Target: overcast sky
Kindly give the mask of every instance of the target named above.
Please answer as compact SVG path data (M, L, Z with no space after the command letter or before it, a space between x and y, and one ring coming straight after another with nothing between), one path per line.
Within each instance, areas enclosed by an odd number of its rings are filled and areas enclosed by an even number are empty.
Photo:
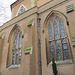
M11 14L10 5L17 0L0 0L0 26L4 25L2 24L10 20L11 18Z

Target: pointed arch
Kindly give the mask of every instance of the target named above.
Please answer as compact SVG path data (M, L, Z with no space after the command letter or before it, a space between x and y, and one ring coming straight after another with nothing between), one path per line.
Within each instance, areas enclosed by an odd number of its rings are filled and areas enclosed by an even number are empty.
M19 29L22 33L23 34L24 34L23 30L21 26L22 25L16 24L12 29L10 32L8 39L8 43L10 38L10 37L14 31L15 29Z
M70 41L69 37L68 33L69 34L67 27L67 21L68 21L66 16L62 13L58 11L54 10L50 12L46 18L44 22L43 28L45 29L45 38L47 39L47 43L48 47L47 45L48 49L47 47L47 52L49 52L50 50L50 55L49 54L49 53L46 53L49 57L50 56L52 56L51 58L49 59L48 60L47 62L50 61L50 59L51 59L54 57L52 55L55 55L55 60L58 61L62 61L71 60L72 56L71 52L70 54L71 50L70 44L69 40ZM52 48L52 41L53 43L53 47L55 51L54 54L51 50ZM62 39L66 39L67 40L66 45L64 42L63 43L64 40ZM69 47L69 48L64 49L65 45ZM52 35L53 37L51 40ZM67 52L67 56L66 54Z
M21 64L21 48L22 44L21 46L22 42L22 31L23 33L21 26L17 24L12 28L12 29L9 35L9 40L8 38L9 42L8 52L7 61L7 67L11 66L12 65L17 65Z
M28 10L27 9L23 4L22 4L18 10L17 14L16 15L16 16L20 15Z
M56 10L52 10L46 17L44 21L43 28L45 28L45 26L47 22L47 21L53 14L57 14L63 17L63 20L64 18L67 24L69 22L67 17L61 12Z

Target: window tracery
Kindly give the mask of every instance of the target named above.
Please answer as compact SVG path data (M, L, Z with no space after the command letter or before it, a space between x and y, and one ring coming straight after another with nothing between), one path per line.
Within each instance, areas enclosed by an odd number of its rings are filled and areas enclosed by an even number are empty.
M48 25L48 31L49 43L50 47L49 45L50 49L50 55L51 59L50 57L51 61L53 57L56 61L70 60L71 59L70 55L69 51L70 52L69 48L69 44L68 39L66 35L64 24L64 23L63 19L59 16L55 14L51 16L48 22L49 22Z
M7 67L11 66L12 65L17 65L21 64L21 52L22 38L22 31L17 27L16 26L14 30L12 30L13 32L12 31L9 39L9 48L7 60Z

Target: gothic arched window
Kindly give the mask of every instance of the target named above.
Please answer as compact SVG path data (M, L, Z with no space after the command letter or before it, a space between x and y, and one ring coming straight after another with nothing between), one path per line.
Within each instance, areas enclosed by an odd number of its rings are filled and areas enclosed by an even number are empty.
M17 13L17 16L22 14L23 13L27 11L27 8L23 5L21 5Z
M55 14L53 14L50 18L48 22L48 31L49 43L50 55L51 59L50 59L51 61L53 57L56 61L69 60L71 59L70 55L70 51L69 48L70 50L69 46L69 42L66 32L63 19L59 16Z
M13 45L12 52L12 64L20 64L21 62L21 44L22 38L22 34L20 30L17 30L14 35Z
M19 65L21 62L21 51L22 37L22 32L17 28L10 34L9 45L8 57L7 62L7 67L13 65Z

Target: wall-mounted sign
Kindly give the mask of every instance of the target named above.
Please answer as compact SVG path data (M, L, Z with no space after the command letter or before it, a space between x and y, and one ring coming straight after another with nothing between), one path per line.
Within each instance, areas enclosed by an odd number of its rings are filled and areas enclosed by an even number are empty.
M71 5L66 6L66 12L68 13L74 11L74 9L73 4L69 4Z
M34 21L34 19L33 19L31 20L30 20L27 26L29 27L33 25Z
M26 48L24 53L27 54L32 54L32 46L30 46Z

